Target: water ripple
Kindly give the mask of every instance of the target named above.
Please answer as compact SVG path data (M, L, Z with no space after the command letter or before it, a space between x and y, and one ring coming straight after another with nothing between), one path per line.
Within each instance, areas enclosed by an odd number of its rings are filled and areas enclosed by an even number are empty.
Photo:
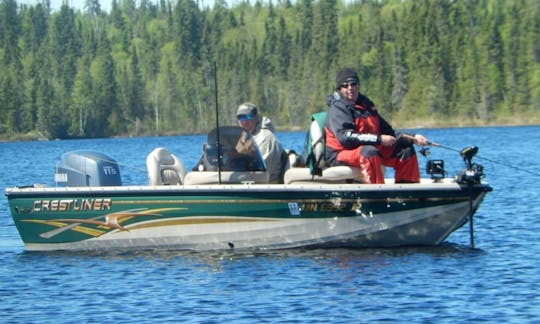
M496 163L482 161L486 169L487 179L494 187L475 217L475 249L470 249L468 226L458 230L442 246L360 250L342 249L296 249L279 251L221 252L142 251L132 252L118 251L83 253L37 253L25 252L9 215L5 196L0 199L0 309L3 323L56 323L105 322L128 323L172 322L199 323L276 323L435 322L439 323L486 322L540 322L540 263L536 255L540 252L540 194L538 177ZM121 167L127 183L146 182L144 161L139 152L149 152L156 146L166 146L182 157L199 150L204 136L129 139L112 139L19 143L0 143L3 154L0 182L1 187L38 182L52 185L52 170L62 152L83 147L104 151L131 165ZM462 147L464 143L482 145L479 155L525 167L537 164L540 154L532 145L520 144L525 136L534 144L540 141L539 127L424 130L428 136L451 147ZM433 148L431 158L444 158L450 173L463 167L457 153ZM287 146L299 151L304 137L304 133L278 133ZM196 162L194 157L185 159L188 167ZM40 156L40 163L36 163L32 156Z

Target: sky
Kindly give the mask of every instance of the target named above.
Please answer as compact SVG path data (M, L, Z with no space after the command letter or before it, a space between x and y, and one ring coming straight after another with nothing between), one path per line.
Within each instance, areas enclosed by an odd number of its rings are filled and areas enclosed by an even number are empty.
M67 1L69 7L80 10L84 9L85 0L50 0L52 10L58 11L64 1ZM108 12L110 11L112 0L99 0L101 9ZM40 2L42 0L15 0L19 3L24 3L34 5ZM201 0L202 3L212 3L212 0ZM230 4L235 2L233 1L227 1ZM152 1L158 1L156 0L149 0Z
M58 11L64 1L68 1L67 2L69 6L75 9L83 10L84 6L85 0L50 0L51 7L54 11ZM101 9L108 12L111 6L112 0L99 0ZM19 3L34 5L40 2L40 0L15 0Z

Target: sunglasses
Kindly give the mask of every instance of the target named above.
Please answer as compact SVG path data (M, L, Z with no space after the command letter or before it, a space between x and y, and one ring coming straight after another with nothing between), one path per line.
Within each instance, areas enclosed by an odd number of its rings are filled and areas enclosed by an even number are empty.
M254 117L254 115L250 114L245 114L243 115L238 115L237 117L238 121L243 121L252 120Z
M349 83L345 83L340 85L340 88L343 88L354 87L358 86L358 83L356 82L351 82Z

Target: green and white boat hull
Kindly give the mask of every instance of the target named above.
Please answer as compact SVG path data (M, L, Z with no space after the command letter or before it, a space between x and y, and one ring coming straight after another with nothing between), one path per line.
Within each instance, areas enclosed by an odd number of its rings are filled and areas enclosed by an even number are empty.
M300 247L386 247L416 245L437 245L444 241L450 234L463 225L476 210L491 187L483 183L470 186L456 183L452 178L437 182L427 179L419 184L387 184L381 185L312 183L297 185L245 184L155 186L107 186L64 188L9 188L5 191L13 219L27 250L35 251L58 250L157 249L219 250L224 249L276 249Z

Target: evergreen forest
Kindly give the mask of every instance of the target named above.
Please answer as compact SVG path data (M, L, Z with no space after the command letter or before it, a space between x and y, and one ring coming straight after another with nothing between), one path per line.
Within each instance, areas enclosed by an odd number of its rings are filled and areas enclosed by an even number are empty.
M43 0L34 5L19 4L14 0L0 0L0 138L5 140L101 137L205 133L215 126L217 116L221 125L234 125L237 104L250 100L282 130L306 129L312 113L326 109L326 98L335 88L335 72L342 67L356 67L360 76L360 90L375 102L380 113L396 127L430 127L532 124L540 122L540 2L536 0L348 0L246 0L230 5L223 0L204 6L195 0L111 0L111 10L104 11L97 0L86 0L84 8L75 10L65 2L58 10L52 10L49 0Z

